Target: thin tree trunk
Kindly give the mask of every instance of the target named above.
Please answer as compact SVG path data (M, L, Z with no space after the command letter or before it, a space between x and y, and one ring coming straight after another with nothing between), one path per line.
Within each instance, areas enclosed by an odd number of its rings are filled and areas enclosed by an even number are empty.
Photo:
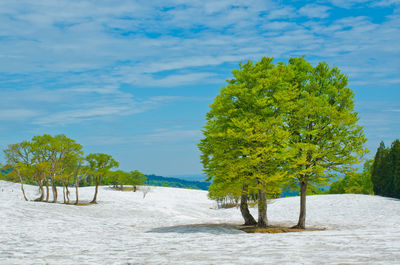
M65 189L65 185L63 182L63 198L64 202L63 202L65 205L66 201Z
M66 191L67 203L70 203L70 198L69 197L70 193L68 187L68 183L66 186L65 184Z
M45 182L46 186L46 197L45 202L48 202L49 200L49 183L47 178Z
M18 173L18 177L19 175L21 185L21 189L25 200L28 201L29 199L27 197L24 189L22 176L19 174L19 171Z
M97 203L98 186L99 186L100 179L97 179L96 182L95 192L94 197L92 201L89 203L93 203L93 204Z
M79 186L79 178L80 177L76 176L75 186L76 192L76 200L75 204L78 205L79 201L79 188L78 190Z
M305 228L306 210L306 202L307 184L308 184L307 181L301 181L300 184L300 211L298 223L294 228L306 229Z
M258 189L258 220L257 227L259 227L263 228L268 226L268 222L266 213L267 209L266 193L265 192L263 189Z
M58 196L56 184L53 176L51 181L52 183L53 199L53 201L51 202L55 203L57 202L57 198Z
M248 208L248 202L247 204L248 198L248 185L243 185L242 190L240 202L240 209L242 216L245 221L244 225L256 225L257 223L253 216L251 214Z
M35 201L43 201L44 199L44 190L42 181L38 181L39 187L41 192L41 196L34 200Z

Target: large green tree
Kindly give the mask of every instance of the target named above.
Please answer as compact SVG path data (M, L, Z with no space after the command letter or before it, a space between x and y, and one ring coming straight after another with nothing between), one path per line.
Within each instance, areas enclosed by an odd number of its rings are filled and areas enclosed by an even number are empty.
M307 188L310 183L326 185L333 172L347 173L354 171L352 165L359 162L361 158L367 150L362 146L366 141L362 126L356 124L359 118L354 109L354 94L348 86L348 78L336 67L331 68L325 63L320 63L314 67L302 57L289 59L289 66L296 75L292 81L294 85L289 87L298 95L294 99L290 111L286 114L287 128L290 133L290 147L295 153L289 162L291 171L296 177L300 193L300 210L299 219L296 227L305 229L306 209L306 200Z
M289 59L289 64L273 64L271 58L263 58L257 63L248 62L240 65L240 69L232 71L234 78L223 88L210 107L203 133L205 137L201 140L199 147L202 152L202 162L206 173L212 181L241 183L251 188L255 187L258 191L259 226L267 226L265 197L280 193L280 188L288 182L299 187L300 195L300 213L297 228L305 228L306 208L306 196L308 187L315 187L326 184L335 172L348 173L354 171L352 164L358 163L366 150L363 146L366 140L361 126L357 125L358 117L354 109L353 92L347 86L347 77L335 67L331 68L325 63L319 63L315 68L302 57ZM218 185L222 188L230 185Z
M285 130L283 116L289 100L291 91L288 87L292 77L287 67L281 64L274 65L271 58L262 58L262 60L254 64L250 61L240 65L239 69L232 71L234 78L228 81L227 87L222 87L220 92L213 102L207 115L207 122L203 131L204 136L199 145L202 155L202 161L205 172L212 181L219 184L212 185L214 194L216 188L227 189L222 194L230 194L231 190L241 184L242 196L241 211L246 224L252 224L254 219L249 213L247 206L243 201L247 200L248 189L257 189L258 197L258 226L265 227L268 223L266 213L266 199L268 195L279 193L282 184L287 176L284 170L287 151L286 145L289 133ZM235 183L226 185L221 183Z

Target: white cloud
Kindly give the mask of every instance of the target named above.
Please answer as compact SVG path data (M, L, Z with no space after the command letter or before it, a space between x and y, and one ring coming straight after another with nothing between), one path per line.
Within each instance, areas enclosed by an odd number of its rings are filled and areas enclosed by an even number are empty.
M370 2L370 0L327 0L324 2L329 2L336 6L343 8L347 8L347 9L352 7L353 6L357 4Z
M0 121L7 121L11 122L20 121L25 121L40 114L41 113L35 110L20 108L14 108L12 109L0 109Z
M288 6L281 6L280 8L274 9L269 12L267 17L271 20L278 19L283 19L292 18L297 16L297 13L294 7Z
M110 135L102 136L96 136L89 139L85 140L89 145L119 145L130 144L143 145L168 144L175 144L185 142L195 142L197 143L202 136L201 130L192 130L172 128L164 128L155 130L147 134L140 134L127 137L118 137Z
M299 11L298 11L300 15L305 16L311 18L325 18L329 16L328 12L327 12L330 8L326 6L319 5L313 4L308 4L299 9Z
M24 121L30 124L34 124L44 126L53 125L64 125L80 123L90 120L99 120L108 117L115 117L131 115L148 111L169 103L177 101L207 100L202 98L174 96L155 96L142 99L134 98L132 94L120 91L118 88L111 86L105 86L104 88L92 87L76 87L57 89L42 89L14 90L8 89L4 90L0 90L0 96L3 100L0 111L0 120L14 121Z

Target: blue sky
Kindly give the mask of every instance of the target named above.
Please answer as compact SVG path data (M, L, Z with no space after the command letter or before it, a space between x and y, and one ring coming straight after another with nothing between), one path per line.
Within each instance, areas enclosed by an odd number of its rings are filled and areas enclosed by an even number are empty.
M289 57L303 55L314 64L323 61L349 75L349 85L355 93L356 107L368 138L367 146L374 154L381 139L388 145L400 135L400 0L365 1L361 0L281 1L236 1L232 0L210 1L192 1L170 0L165 1L41 0L1 0L0 8L0 148L44 133L55 134L63 133L83 144L86 153L103 152L113 155L125 170L136 169L148 174L170 175L202 174L197 147L208 106L240 60L259 60L263 55L286 61Z

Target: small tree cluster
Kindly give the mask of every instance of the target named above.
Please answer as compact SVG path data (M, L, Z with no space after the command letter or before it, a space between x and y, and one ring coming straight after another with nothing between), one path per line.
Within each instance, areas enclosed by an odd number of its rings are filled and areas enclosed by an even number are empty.
M207 122L203 131L204 137L199 144L204 171L212 182L210 189L210 197L218 197L234 194L241 197L241 211L246 224L254 224L255 220L248 211L247 202L248 194L255 194L258 202L258 226L265 227L268 223L266 213L266 198L279 196L283 187L289 186L298 187L300 194L300 213L297 227L305 229L306 203L306 195L309 187L315 188L319 185L326 185L335 172L345 173L353 171L352 164L359 162L359 158L367 151L362 147L366 140L361 126L357 125L358 117L354 109L353 93L347 86L347 77L335 67L331 68L325 63L319 63L315 68L303 58L291 58L288 64L280 63L274 64L272 58L264 58L255 63L248 61L232 72L234 76L216 97L207 114Z
M372 167L371 177L373 184L373 188L375 195L387 196L389 197L400 198L400 141L397 139L392 143L390 148L386 148L384 143L382 142L377 150Z
M139 185L144 185L146 182L146 176L142 173L136 170L134 171L127 172L120 170L116 170L118 171L113 171L109 173L104 182L104 183L109 185L113 185L114 188L119 188L120 190L124 190L123 185L129 185L133 186L133 191L136 192L138 184Z
M89 155L85 157L82 150L82 146L64 135L59 135L53 136L45 134L46 135L33 137L31 141L25 141L15 144L11 144L4 151L7 164L2 167L8 170L7 177L12 180L19 180L25 200L29 200L24 190L23 183L31 183L39 186L40 196L35 201L49 202L50 192L50 186L52 190L52 202L57 202L58 194L57 189L57 185L63 186L64 203L70 203L68 187L74 182L76 189L76 199L75 203L79 204L79 194L78 189L80 180L89 178L95 181L96 185L95 193L91 203L97 203L98 186L105 175L109 174L110 169L118 167L118 162L113 159L110 155L98 153Z

